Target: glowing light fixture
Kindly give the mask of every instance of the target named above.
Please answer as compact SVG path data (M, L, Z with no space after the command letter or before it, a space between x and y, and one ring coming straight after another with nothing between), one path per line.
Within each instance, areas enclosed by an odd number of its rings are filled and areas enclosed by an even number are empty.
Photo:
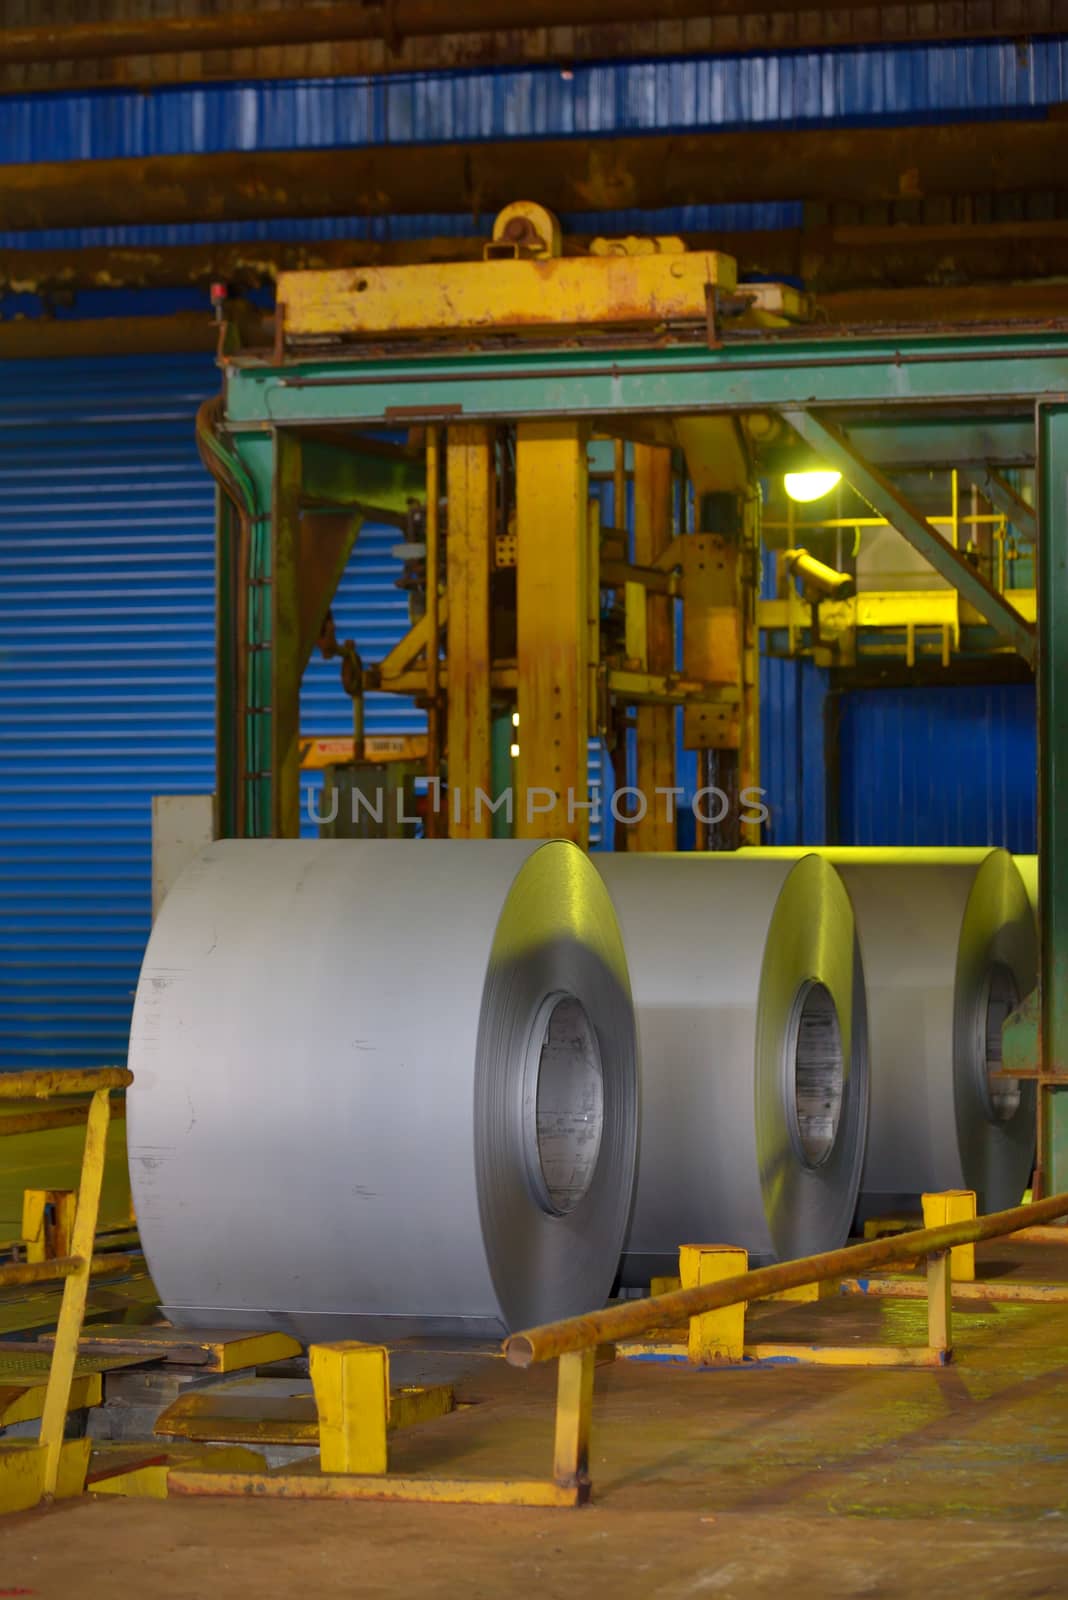
M787 495L796 502L806 503L818 500L832 491L841 480L841 472L829 469L819 469L810 471L787 473L784 477L784 485Z
M518 743L513 743L510 747L510 757L515 758L519 757L520 749Z

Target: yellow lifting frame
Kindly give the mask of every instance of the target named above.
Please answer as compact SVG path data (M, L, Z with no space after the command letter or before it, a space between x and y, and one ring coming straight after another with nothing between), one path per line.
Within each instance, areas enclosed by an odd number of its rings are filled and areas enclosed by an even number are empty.
M415 336L423 334L581 327L613 327L671 323L707 324L710 293L736 287L736 262L719 252L697 251L666 255L546 258L293 272L280 274L277 299L286 339Z

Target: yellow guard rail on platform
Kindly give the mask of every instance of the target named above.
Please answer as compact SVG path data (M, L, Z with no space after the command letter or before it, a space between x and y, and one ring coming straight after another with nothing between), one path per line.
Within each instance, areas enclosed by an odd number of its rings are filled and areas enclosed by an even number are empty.
M46 1070L0 1075L0 1099L48 1098L83 1093L92 1095L87 1108L85 1145L69 1254L41 1261L0 1265L0 1287L62 1280L64 1288L38 1439L0 1444L0 1510L24 1509L35 1504L43 1497L81 1493L90 1450L89 1439L65 1440L66 1420L91 1275L122 1273L133 1265L130 1255L93 1257L105 1158L112 1090L126 1088L134 1079L127 1069L107 1068L95 1070Z
M719 1280L565 1319L511 1335L504 1343L504 1352L511 1365L523 1367L630 1338L727 1308L804 1286L838 1279L872 1269L929 1259L929 1278L944 1279L946 1296L950 1285L948 1254L953 1248L1015 1233L1018 1229L1068 1216L1068 1194L1059 1194L1045 1200L968 1220L923 1229L757 1269ZM935 1292L942 1293L941 1284L936 1281Z
M503 1347L509 1361L520 1368L555 1359L559 1360L551 1477L514 1479L395 1475L389 1471L387 1439L389 1417L386 1347L348 1343L312 1348L313 1375L325 1364L335 1371L330 1394L319 1384L321 1471L257 1473L172 1469L167 1478L170 1494L344 1500L386 1500L557 1507L582 1505L590 1496L589 1452L595 1369L600 1352L613 1353L615 1343L688 1321L690 1338L682 1356L698 1366L742 1358L741 1318L732 1309L722 1325L717 1314L787 1290L843 1278L850 1273L928 1258L928 1345L922 1348L868 1347L861 1360L880 1365L941 1365L949 1358L951 1326L951 1252L979 1241L1013 1233L1025 1226L1068 1216L1068 1194L980 1218L971 1218L756 1270L723 1275L745 1252L712 1246L684 1246L680 1252L682 1271L695 1285L512 1335ZM964 1198L974 1207L974 1195L962 1191L936 1197L945 1213Z

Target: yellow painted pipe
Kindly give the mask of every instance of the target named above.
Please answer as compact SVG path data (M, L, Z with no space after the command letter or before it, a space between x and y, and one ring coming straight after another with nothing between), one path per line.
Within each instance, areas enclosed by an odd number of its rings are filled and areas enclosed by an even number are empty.
M0 1099L41 1098L94 1092L104 1089L123 1089L133 1082L133 1073L123 1068L102 1068L89 1070L67 1069L45 1069L0 1075Z
M1003 1236L1020 1228L1068 1215L1068 1194L1062 1193L1046 1200L968 1220L881 1239L753 1270L713 1284L682 1289L660 1296L631 1301L513 1334L504 1343L504 1353L510 1364L523 1368L601 1343L635 1337L740 1302L746 1302L801 1285L850 1276L947 1251L957 1246Z

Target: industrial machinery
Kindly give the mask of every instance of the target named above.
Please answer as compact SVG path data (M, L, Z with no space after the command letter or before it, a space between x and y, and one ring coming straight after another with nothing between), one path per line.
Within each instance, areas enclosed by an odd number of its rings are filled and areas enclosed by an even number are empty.
M301 760L316 742L299 724L300 677L317 642L340 655L354 710L351 789L366 792L369 769L394 753L422 765L422 831L457 838L589 838L588 740L603 740L612 754L616 848L643 851L675 848L679 755L695 752L698 792L716 799L697 815L697 849L759 844L758 649L850 663L870 649L950 664L976 650L1039 669L1042 742L1041 1028L1033 998L1005 1032L1016 1076L1041 1080L1039 1183L1060 1186L1068 1102L1058 1100L1068 1025L1053 975L1062 933L1051 889L1063 871L1051 800L1061 755L1056 704L1057 556L1068 421L1063 407L1068 335L1056 326L938 332L826 328L808 298L785 284L739 284L733 259L667 238L596 240L585 254L564 254L556 220L539 206L520 202L498 216L481 262L282 274L272 349L226 352L223 395L201 417L202 452L220 484L217 831L222 838L297 835ZM397 524L412 612L409 633L377 663L335 639L328 607L365 517ZM372 689L411 697L426 710L426 746L406 737L394 752L364 737L360 698ZM841 484L838 516L782 515L779 477L815 467ZM1039 653L1032 572L1037 563L1045 642Z
M448 373L504 349L543 365L546 351L719 345L722 324L786 323L805 315L805 298L781 285L738 289L733 259L713 252L687 252L677 238L597 240L586 257L562 256L558 223L539 206L516 204L498 217L482 263L284 276L279 286L275 358L286 372L297 358L323 360L328 391L352 361L366 383L377 373L388 387L376 425L338 414L320 428L313 405L296 425L276 428L235 408L233 383L262 377L261 357L227 360L227 398L202 419L203 455L224 488L220 525L219 832L247 836L297 832L298 684L363 516L395 521L406 536L404 582L411 592L411 631L379 663L360 663L354 644L344 659L343 681L356 702L354 754L365 760L358 698L371 689L412 696L428 711L425 771L435 790L427 831L472 838L508 831L520 837L589 837L587 746L591 737L608 741L621 788L627 787L627 730L636 729L635 804L627 834L634 849L672 848L678 710L683 747L696 752L704 782L732 796L728 815L702 824L706 843L757 842L756 823L739 821L738 795L758 787L757 678L760 497L751 442L737 420L719 415L562 416L549 412L475 416L445 397L409 405L406 383L387 376L383 355L407 361L416 350Z

